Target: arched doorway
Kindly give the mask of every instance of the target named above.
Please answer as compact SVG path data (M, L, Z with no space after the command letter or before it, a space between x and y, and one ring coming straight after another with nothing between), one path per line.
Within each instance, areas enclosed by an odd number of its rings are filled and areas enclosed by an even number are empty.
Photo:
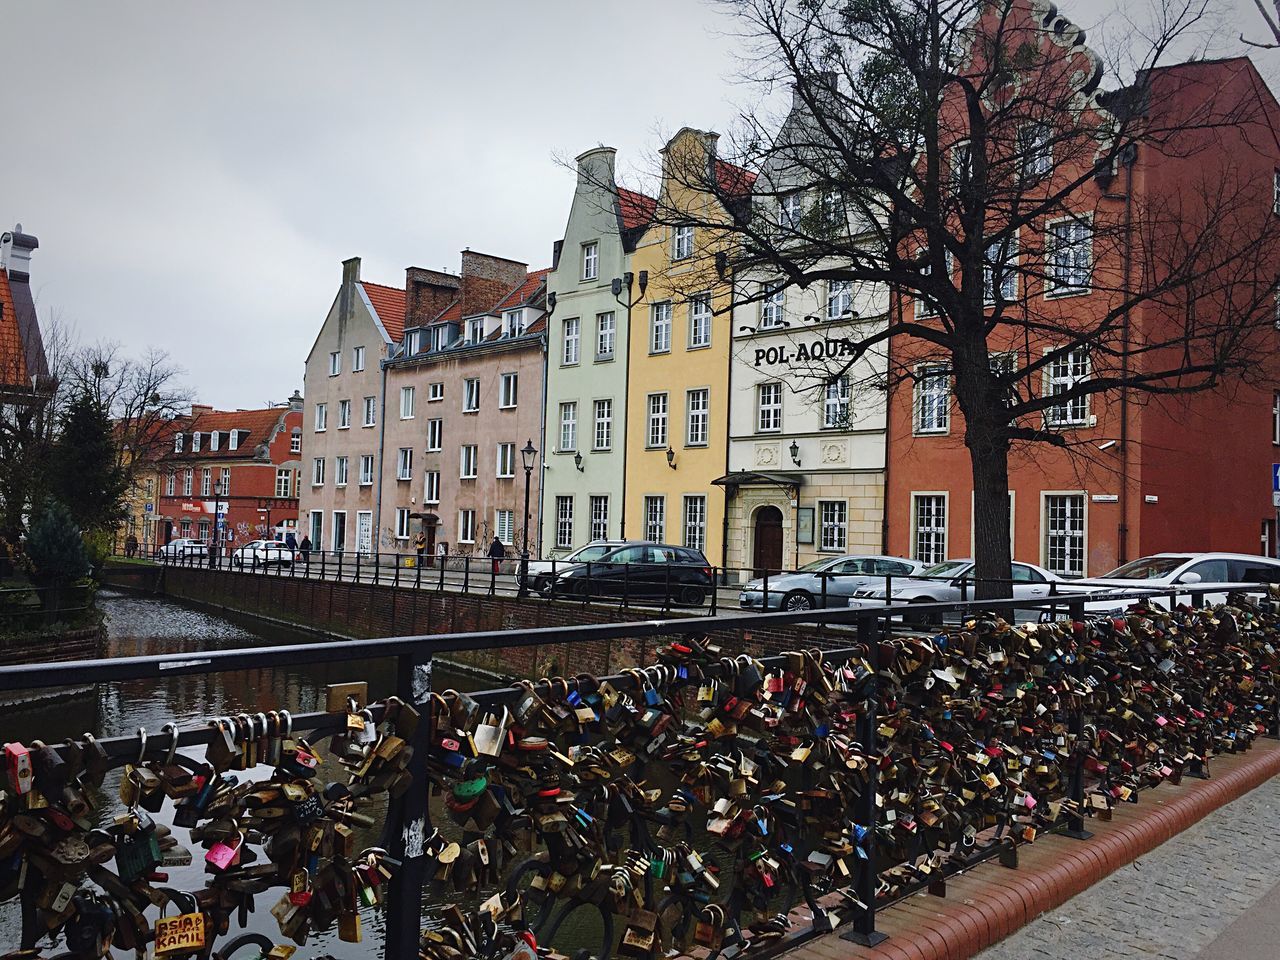
M753 560L753 576L762 577L767 572L772 574L782 570L783 554L783 516L780 509L770 504L760 508L756 513L754 521Z

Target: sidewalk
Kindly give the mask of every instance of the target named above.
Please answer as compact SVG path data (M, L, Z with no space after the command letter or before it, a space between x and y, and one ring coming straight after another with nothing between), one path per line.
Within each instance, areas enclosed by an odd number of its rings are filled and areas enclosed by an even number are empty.
M1164 960L1247 960L1280 956L1280 776L1214 812L1174 838L1037 919L997 945L977 955L980 960L1114 960L1137 957Z

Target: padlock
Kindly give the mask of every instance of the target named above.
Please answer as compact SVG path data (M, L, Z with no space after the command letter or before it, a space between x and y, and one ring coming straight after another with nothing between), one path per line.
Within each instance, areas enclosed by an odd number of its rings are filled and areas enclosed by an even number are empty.
M9 781L17 795L27 795L32 791L34 784L34 773L30 751L22 743L13 742L5 744L4 750Z
M225 871L240 861L240 849L244 844L245 836L244 831L237 828L237 839L233 845L224 841L218 841L206 854L205 859L207 864L219 871Z

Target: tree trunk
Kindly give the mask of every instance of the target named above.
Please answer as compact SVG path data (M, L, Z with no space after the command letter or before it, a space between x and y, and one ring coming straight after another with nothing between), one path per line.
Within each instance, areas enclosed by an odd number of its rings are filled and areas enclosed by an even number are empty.
M1011 576L1012 546L1010 539L1010 503L1008 479L1008 443L992 437L975 438L973 426L966 430L966 441L971 457L973 482L973 515L975 559L974 575L979 579L975 594L975 599L992 599L1012 596L1011 585L1006 582Z

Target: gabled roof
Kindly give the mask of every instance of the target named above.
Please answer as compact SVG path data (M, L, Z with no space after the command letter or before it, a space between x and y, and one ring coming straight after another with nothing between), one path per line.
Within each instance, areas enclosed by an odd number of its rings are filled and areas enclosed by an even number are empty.
M617 192L623 227L628 230L636 229L647 225L652 218L656 207L657 200L644 194L618 187Z
M529 272L524 282L501 299L493 308L493 312L519 307L526 304L532 300L549 272L551 268L544 268L539 270Z
M170 425L171 435L181 432L187 435L183 451L179 453L174 452L171 444L167 456L176 460L194 460L243 459L253 457L256 446L270 442L277 428L293 410L286 406L254 410L221 411L217 410L198 410L193 414L173 420ZM229 433L233 430L247 431L247 436L241 438L237 449L232 450L226 442L221 443L218 450L211 450L207 439L203 440L200 451L192 451L190 436L192 432L206 433L217 432Z
M750 190L757 178L757 174L739 166L717 158L714 162L714 174L718 188L727 195L736 197L746 195Z
M20 332L17 313L7 274L4 270L0 268L0 388L9 387L29 390L31 386L28 375L24 347Z
M360 284L392 343L403 338L406 305L406 295L404 289L382 285L361 280Z

